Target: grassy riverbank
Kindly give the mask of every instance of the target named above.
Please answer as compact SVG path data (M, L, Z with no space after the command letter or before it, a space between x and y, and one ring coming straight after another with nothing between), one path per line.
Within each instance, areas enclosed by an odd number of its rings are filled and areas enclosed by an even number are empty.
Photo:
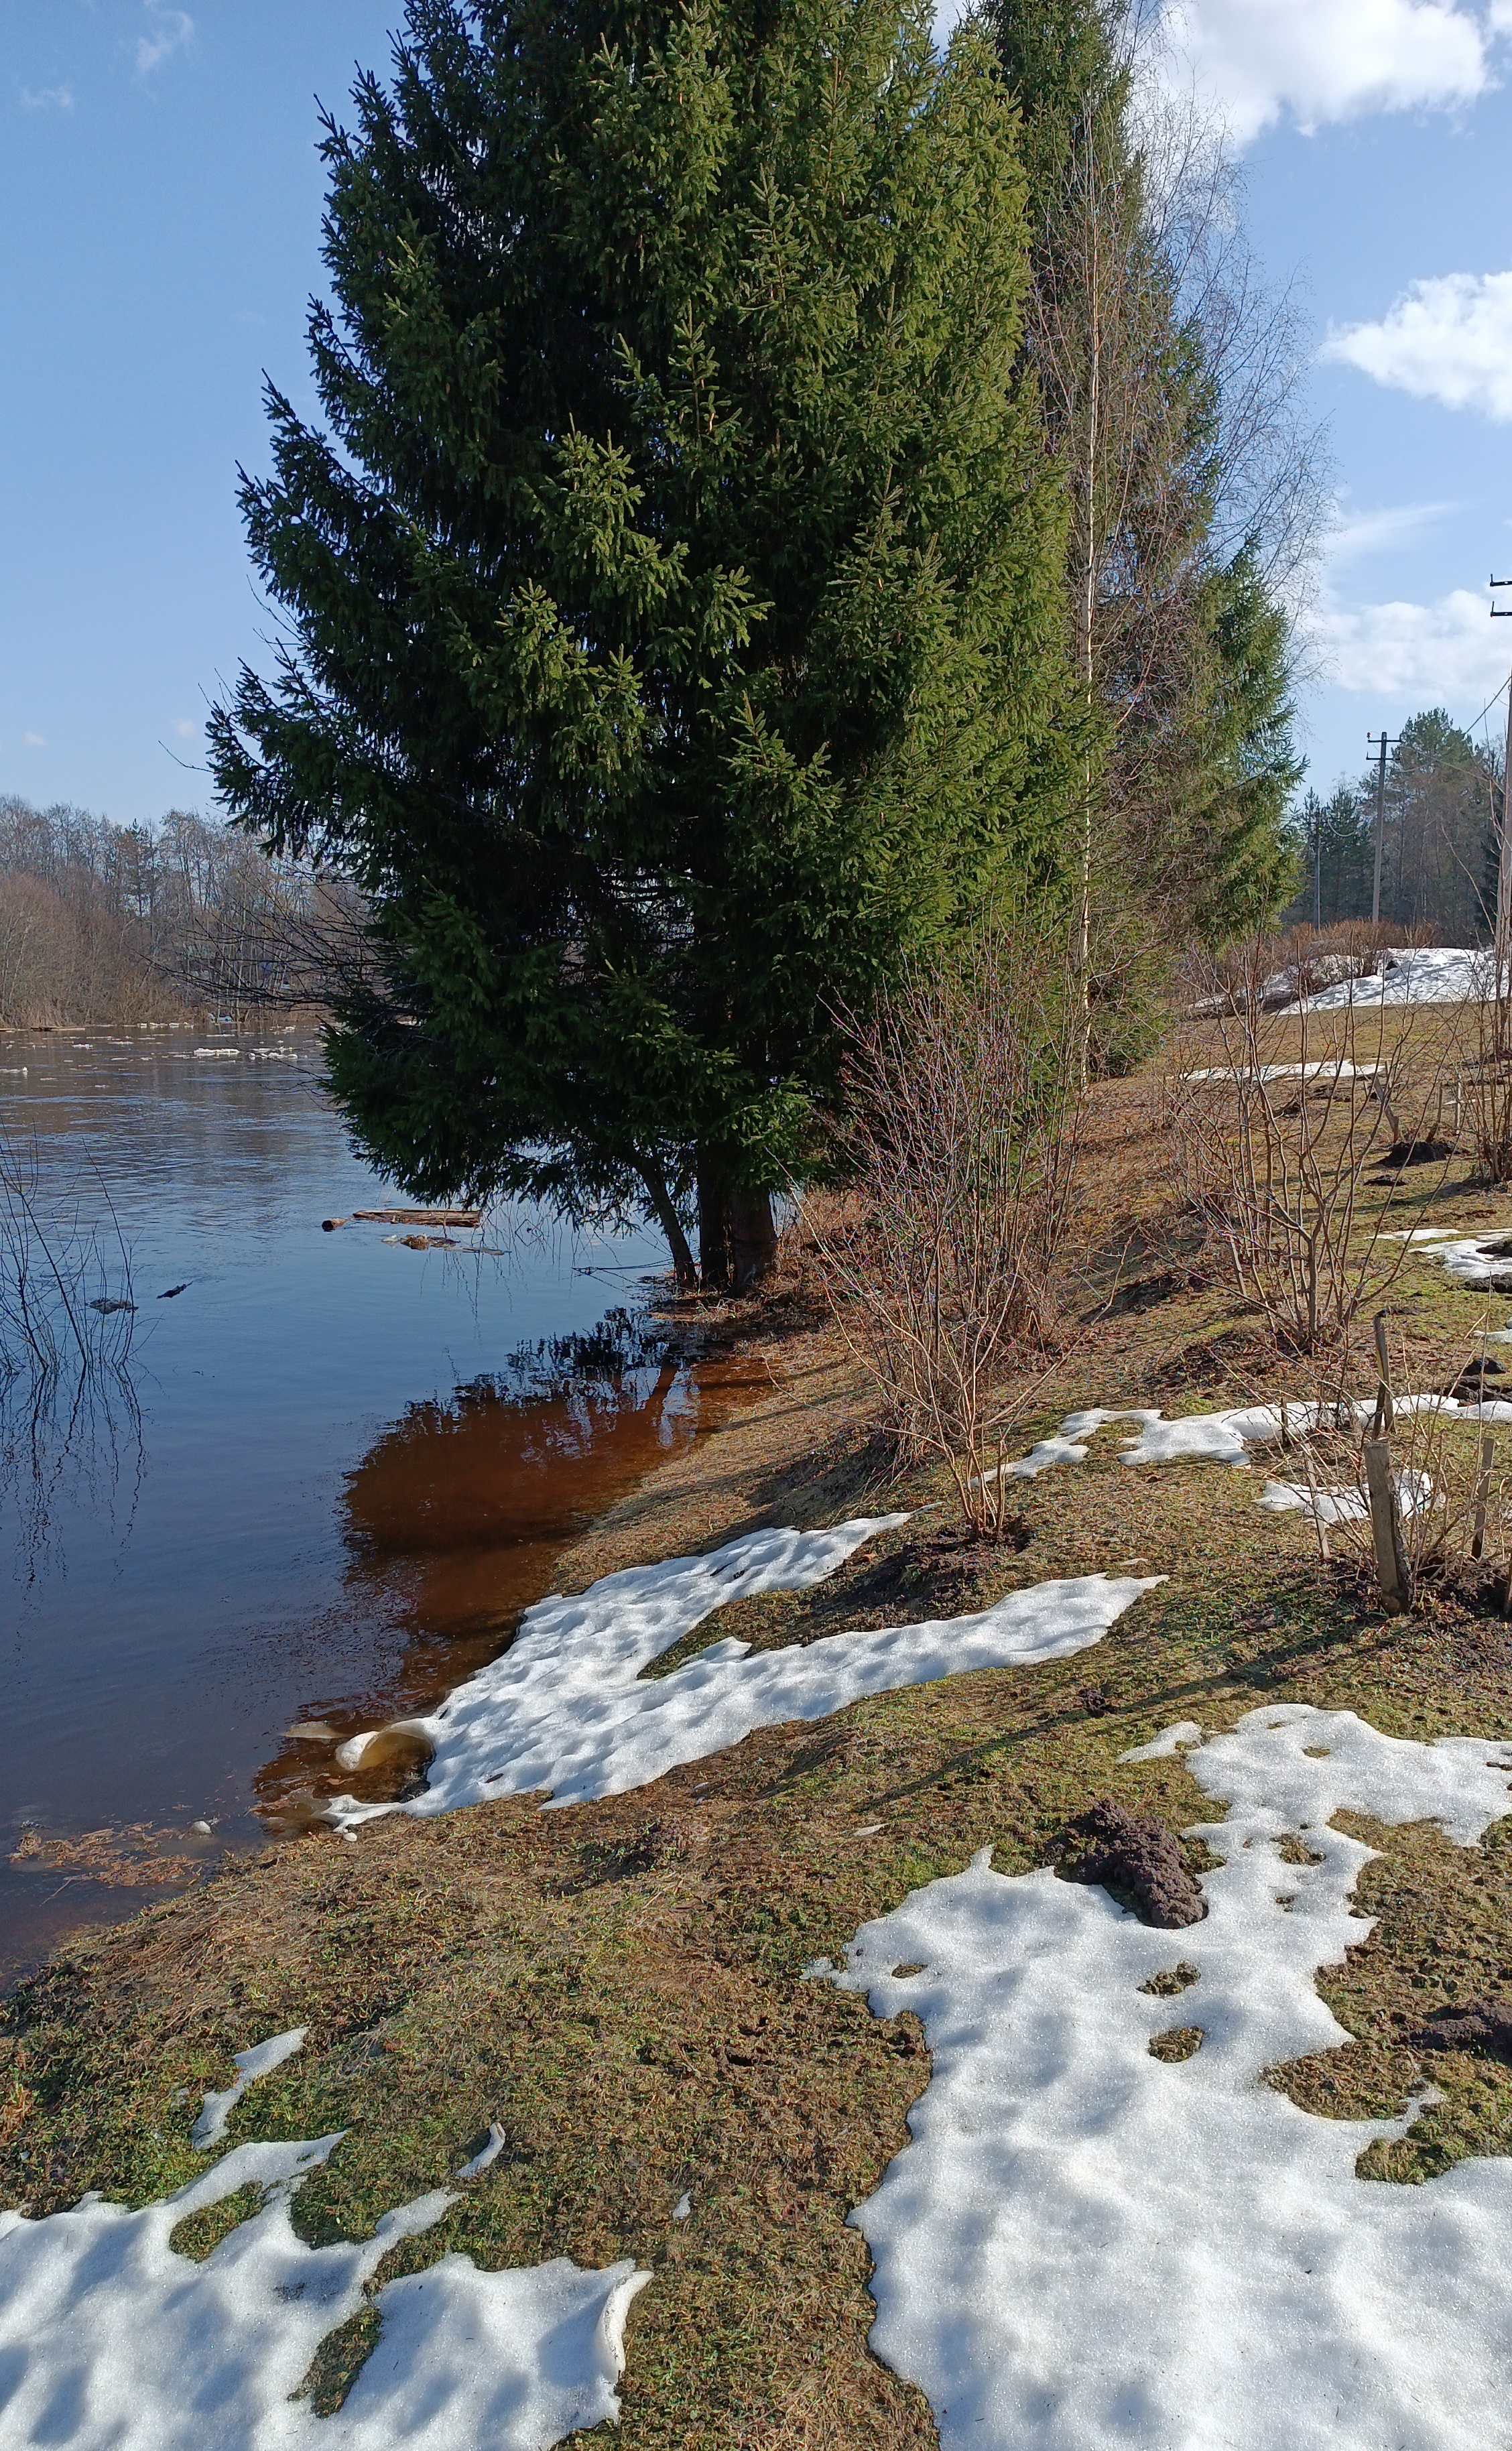
M324 1833L232 1863L203 1888L67 1950L14 1995L0 2017L0 2202L50 2211L90 2186L139 2204L201 2167L187 2140L202 2089L227 2082L230 2051L297 2024L308 2041L232 2115L231 2138L349 2133L296 2202L303 2235L365 2234L385 2207L448 2181L493 2119L508 2143L439 2227L394 2249L381 2278L459 2247L487 2265L634 2256L655 2273L630 2318L622 2441L640 2446L926 2444L935 2438L924 2400L868 2356L868 2252L845 2216L877 2183L930 2072L919 2029L800 1974L874 1915L990 1844L1000 1872L1039 1864L1071 1815L1106 1795L1182 1828L1213 1814L1178 1758L1125 1765L1118 1755L1181 1717L1221 1730L1262 1701L1349 1706L1390 1735L1512 1734L1512 1624L1446 1595L1386 1621L1352 1567L1322 1568L1306 1520L1258 1510L1259 1476L1206 1461L1130 1470L1116 1428L1097 1436L1088 1461L1022 1484L1011 1539L992 1549L957 1536L942 1475L887 1482L855 1371L835 1338L793 1303L729 1322L766 1357L772 1390L618 1507L562 1557L561 1589L776 1521L813 1525L901 1506L917 1510L814 1591L735 1602L698 1628L677 1655L736 1634L760 1647L980 1608L1009 1589L1126 1563L1169 1578L1079 1657L887 1694L818 1723L772 1729L630 1794L553 1813L518 1798L427 1821L389 1817L346 1842ZM1093 1141L1104 1283L1020 1445L1081 1404L1158 1404L1170 1414L1297 1393L1299 1380L1197 1245L1177 1199L1159 1108L1131 1088L1104 1097ZM1424 2073L1402 2033L1433 2007L1500 1988L1512 1941L1512 1823L1465 1851L1425 1829L1358 1831L1382 1850L1359 1892L1375 1931L1321 1987L1354 2043L1289 2067L1279 2080L1309 2108L1356 2116L1398 2111ZM1485 2057L1441 2052L1432 2072L1443 2098L1384 2160L1383 2178L1424 2178L1464 2152L1512 2150L1512 2070ZM1488 1304L1415 1254L1389 1296L1415 1387L1445 1386L1471 1348ZM1482 1196L1460 1165L1421 1192L1424 1222L1512 1226L1512 1200ZM370 2338L362 2321L332 2347L317 2389L328 2406ZM203 2254L245 2206L199 2216L181 2245Z

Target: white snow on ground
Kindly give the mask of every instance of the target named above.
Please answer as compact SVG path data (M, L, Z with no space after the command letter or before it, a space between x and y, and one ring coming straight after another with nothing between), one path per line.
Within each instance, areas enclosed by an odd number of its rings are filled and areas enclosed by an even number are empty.
M1248 1465L1247 1443L1263 1444L1283 1435L1283 1408L1286 1431L1301 1433L1316 1424L1318 1406L1300 1402L1286 1405L1260 1405L1166 1420L1160 1408L1088 1409L1067 1416L1056 1434L1037 1442L1025 1457L1003 1467L1006 1478L1032 1478L1053 1464L1084 1461L1089 1454L1087 1440L1102 1427L1117 1422L1138 1423L1138 1435L1122 1450L1120 1460L1129 1465L1208 1459L1239 1466Z
M191 2131L190 2142L195 2150L205 2151L224 2140L228 2114L248 2085L275 2069L302 2048L307 2029L301 2027L269 2038L262 2044L233 2056L238 2072L230 2087L223 2091L205 2093L203 2109Z
M1318 1425L1320 1407L1314 1402L1299 1402L1191 1415L1167 1421L1160 1410L1090 1408L1066 1417L1058 1432L1039 1441L1022 1458L1002 1467L1005 1477L1030 1479L1053 1465L1086 1461L1090 1450L1086 1441L1100 1428L1115 1422L1139 1423L1138 1434L1121 1450L1119 1461L1131 1466L1209 1459L1237 1467L1249 1466L1248 1446L1268 1444L1286 1434L1302 1435ZM1393 1408L1398 1419L1435 1411L1490 1424L1512 1422L1512 1402L1499 1399L1463 1402L1450 1396L1430 1393L1398 1398ZM1306 1488L1297 1499L1273 1496L1292 1485L1269 1481L1259 1503L1274 1511L1309 1502ZM1354 1406L1356 1421L1369 1421L1374 1404L1366 1400ZM1351 1493L1336 1491L1326 1494L1345 1500Z
M1512 2163L1469 2162L1421 2186L1361 2182L1354 2167L1364 2147L1410 2122L1329 2121L1300 2110L1261 2080L1267 2067L1346 2041L1312 1980L1368 1932L1347 1903L1367 1849L1326 1825L1342 1807L1395 1823L1432 1815L1463 1846L1511 1808L1508 1748L1468 1739L1424 1745L1385 1738L1352 1715L1289 1705L1259 1710L1185 1759L1206 1793L1230 1800L1229 1817L1200 1832L1225 1864L1203 1879L1207 1919L1175 1932L1149 1929L1094 1889L1041 1873L1004 1878L982 1853L965 1873L932 1884L859 1932L835 1981L866 1993L876 2015L918 2014L933 2059L929 2088L909 2117L912 2141L854 2216L875 2258L874 2349L929 2395L946 2451L1482 2451L1505 2441L1512 2390ZM1149 2055L1152 2035L1191 2024L1206 2033L1196 2056L1174 2065ZM1185 1959L1199 1980L1171 1998L1140 1988ZM1303 1831L1318 1865L1284 1862L1277 1839Z
M1205 1733L1199 1723L1188 1719L1170 1724L1145 1745L1124 1751L1118 1757L1121 1762L1136 1762L1172 1757L1190 1747L1201 1746Z
M895 1515L811 1533L784 1530L749 1535L705 1557L679 1559L606 1577L579 1598L547 1599L529 1611L511 1649L459 1688L427 1718L406 1722L436 1748L425 1791L398 1806L335 1798L328 1814L344 1830L388 1811L432 1815L503 1794L546 1790L559 1806L628 1791L736 1743L759 1727L829 1716L859 1698L977 1669L1021 1665L1067 1656L1098 1640L1139 1596L1163 1579L1091 1575L1019 1590L980 1614L830 1637L756 1654L736 1637L713 1644L664 1678L643 1680L641 1671L718 1607L745 1594L807 1587L822 1579L874 1534L909 1520ZM361 1759L363 1738L341 1748L344 1767Z
M1383 955L1381 975L1343 981L1299 1000L1288 1009L1295 1011L1326 1011L1350 1006L1461 1003L1483 999L1492 990L1492 963L1484 952L1456 948L1395 949Z
M1422 1246L1423 1256L1440 1263L1453 1275L1471 1287L1512 1286L1512 1234L1503 1226L1478 1234L1463 1235L1447 1228L1418 1228L1386 1237Z
M35 2221L0 2211L0 2440L7 2447L67 2443L69 2451L543 2451L573 2430L618 2417L626 2307L650 2276L628 2262L588 2272L562 2259L521 2270L484 2272L458 2253L365 2297L363 2285L396 2241L430 2227L455 2199L442 2190L384 2214L372 2240L310 2248L295 2237L287 2199L340 2141L334 2134L310 2142L244 2144L178 2193L135 2212L87 2195L75 2208ZM382 2318L381 2338L338 2414L316 2418L307 2399L292 2400L323 2338L371 2304ZM264 2206L196 2265L168 2245L175 2224L251 2182L271 2192Z
M1184 1084L1204 1084L1217 1081L1234 1083L1243 1080L1260 1083L1289 1080L1311 1080L1325 1076L1331 1081L1375 1080L1389 1073L1389 1067L1384 1063L1356 1064L1345 1059L1329 1059L1302 1062L1267 1064L1247 1068L1234 1066L1203 1068L1180 1075Z
M507 2142L506 2130L498 2123L490 2121L486 2142L476 2154L458 2168L457 2176L464 2178L472 2178L481 2175L496 2160Z
M1271 1481L1267 1482L1258 1502L1261 1508L1270 1512L1304 1511L1325 1525L1363 1520L1368 1515L1368 1497L1361 1484L1313 1489L1305 1483ZM1402 1515L1410 1517L1431 1502L1434 1485L1429 1476L1410 1466L1398 1477L1398 1494Z

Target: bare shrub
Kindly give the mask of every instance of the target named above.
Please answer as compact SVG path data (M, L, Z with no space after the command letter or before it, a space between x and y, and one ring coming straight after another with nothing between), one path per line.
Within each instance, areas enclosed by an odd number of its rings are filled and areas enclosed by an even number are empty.
M1458 1082L1458 1101L1464 1127L1474 1148L1479 1169L1488 1183L1501 1185L1512 1180L1512 956L1504 950L1488 950L1485 956L1484 993L1461 1009L1463 1045Z
M1451 1155L1452 1105L1444 1102L1449 1069L1442 1043L1421 1059L1410 1052L1423 1039L1411 1007L1345 1007L1325 1016L1267 1014L1257 992L1270 948L1261 942L1249 950L1248 992L1243 980L1232 1010L1220 1010L1200 1037L1188 1028L1173 1039L1178 1066L1167 1088L1188 1191L1228 1258L1241 1297L1262 1310L1284 1349L1314 1354L1345 1341L1356 1320L1379 1308L1407 1253L1392 1226L1407 1166L1424 1161L1443 1168ZM1386 1167L1386 1199L1365 1215L1360 1202L1366 1167Z
M910 970L871 1018L847 1028L840 1151L854 1187L850 1232L831 1231L819 1244L819 1273L834 1315L872 1382L903 1458L938 1458L950 1467L965 1518L982 1537L1001 1539L1007 1520L1006 1446L1032 1389L1011 1392L1007 1381L1044 1354L1061 1314L1074 1215L1082 1029L1070 951L1048 922L1021 914L986 921L950 956Z
M1332 1402L1296 1411L1296 1421L1310 1422L1292 1464L1305 1472L1322 1558L1353 1555L1367 1562L1389 1612L1411 1608L1426 1587L1444 1579L1512 1573L1512 1441L1506 1428L1485 1421L1476 1395L1485 1364L1484 1343L1458 1378L1468 1399L1451 1404L1443 1390L1392 1391L1406 1386L1402 1358L1390 1359L1384 1320L1379 1328L1385 1367L1373 1388L1345 1368ZM1388 1530L1372 1519L1366 1464L1367 1444L1378 1450L1378 1485L1387 1490ZM1379 1559L1382 1539L1394 1555L1394 1576L1382 1577Z

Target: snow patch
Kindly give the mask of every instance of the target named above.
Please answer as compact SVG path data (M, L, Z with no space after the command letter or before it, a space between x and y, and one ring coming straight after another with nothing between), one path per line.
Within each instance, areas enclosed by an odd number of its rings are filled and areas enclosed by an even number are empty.
M1324 1526L1365 1520L1369 1512L1368 1496L1361 1484L1314 1488L1303 1483L1267 1481L1258 1503L1264 1509L1276 1513L1301 1509ZM1427 1474L1410 1466L1400 1473L1397 1483L1400 1512L1407 1518L1425 1509L1432 1501L1435 1484ZM1493 1418L1489 1406L1484 1417Z
M1241 1467L1249 1465L1247 1447L1316 1427L1320 1408L1312 1402L1279 1405L1256 1405L1167 1420L1160 1408L1090 1408L1067 1416L1056 1433L1037 1442L1024 1458L1002 1467L1006 1478L1032 1478L1053 1464L1086 1461L1089 1451L1086 1441L1102 1427L1118 1422L1138 1423L1138 1434L1121 1451L1120 1461L1140 1464L1208 1459Z
M1296 1001L1287 1009L1300 1012L1338 1010L1353 1006L1459 1003L1484 1000L1492 991L1494 982L1492 958L1484 951L1455 948L1403 948L1384 953L1380 976L1346 979Z
M1183 1750L1202 1745L1204 1733L1200 1724L1190 1719L1170 1724L1153 1739L1140 1747L1127 1750L1117 1756L1121 1762L1140 1762L1172 1757Z
M1139 1423L1138 1435L1121 1450L1119 1461L1133 1465L1208 1460L1242 1468L1249 1466L1248 1447L1271 1442L1285 1436L1304 1436L1318 1426L1325 1409L1312 1402L1236 1408L1167 1420L1159 1409L1089 1410L1067 1416L1058 1432L1037 1442L1024 1458L1002 1467L1006 1478L1031 1478L1053 1464L1086 1461L1089 1450L1086 1441L1100 1427L1114 1422ZM1437 1412L1491 1424L1512 1422L1512 1400L1463 1402L1447 1395L1426 1393L1397 1398L1393 1408L1398 1419ZM1258 1503L1273 1512L1312 1504L1311 1496L1301 1484L1269 1481ZM1337 1514L1323 1513L1324 1521L1343 1520L1358 1510L1351 1504L1358 1492L1335 1490L1317 1494L1323 1505L1338 1501ZM1356 1422L1369 1422L1374 1410L1373 1401L1363 1401L1352 1407Z
M1396 1234L1388 1238L1424 1245L1424 1256L1442 1263L1449 1273L1468 1285L1483 1288L1512 1288L1512 1232L1503 1226L1477 1234L1463 1235L1444 1229L1421 1229Z
M498 2122L489 2122L486 2141L480 2150L459 2168L457 2175L461 2178L472 2178L481 2175L496 2160L507 2142L506 2131Z
M302 2049L307 2029L301 2027L271 2037L259 2045L233 2055L237 2074L230 2087L220 2092L205 2092L202 2110L191 2132L190 2143L195 2150L205 2151L224 2141L228 2114L250 2084L269 2073Z
M628 2262L587 2272L563 2258L531 2268L486 2273L459 2253L366 2295L363 2288L390 2246L433 2226L456 2199L440 2190L384 2214L371 2240L310 2248L298 2240L289 2219L289 2197L341 2141L336 2134L309 2142L244 2144L184 2190L135 2212L88 2195L73 2209L37 2220L0 2211L0 2438L14 2445L67 2441L70 2451L544 2451L571 2431L618 2418L626 2307L650 2276ZM319 2419L296 2393L323 2339L372 2304L381 2316L382 2334L339 2413ZM250 2183L268 2191L268 2201L196 2265L168 2245L175 2225Z
M1267 2067L1348 2040L1317 1993L1313 1977L1368 1932L1347 1903L1368 1849L1328 1826L1343 1807L1395 1824L1431 1816L1462 1846L1512 1808L1507 1746L1460 1738L1427 1745L1383 1736L1354 1715L1285 1704L1256 1711L1185 1758L1207 1794L1229 1799L1228 1816L1198 1832L1224 1862L1202 1879L1208 1917L1176 1934L1145 1927L1107 1895L1043 1872L1002 1877L985 1851L962 1875L933 1883L858 1932L835 1981L865 1993L878 2017L915 2012L933 2055L930 2086L910 2115L911 2142L854 2217L875 2259L874 2350L929 2395L945 2451L1474 2451L1503 2439L1512 2377L1512 2163L1465 2162L1424 2186L1361 2182L1354 2167L1365 2146L1405 2132L1422 2100L1395 2121L1326 2120L1301 2110L1262 2081ZM1203 2031L1195 2056L1174 2064L1150 2055L1151 2037L1191 2024ZM1198 1977L1175 2001L1142 1989L1182 1958ZM1131 1758L1177 1750L1194 1727L1183 1721ZM1318 1863L1285 1861L1278 1841L1301 1831Z
M1316 1061L1267 1064L1250 1067L1234 1066L1203 1068L1180 1075L1183 1084L1205 1084L1216 1081L1230 1083L1246 1082L1265 1084L1280 1080L1311 1081L1322 1077L1342 1082L1359 1079L1370 1082L1388 1076L1390 1068L1384 1063L1355 1064L1346 1060L1325 1059Z
M715 1610L739 1596L815 1584L875 1534L909 1520L896 1514L819 1532L772 1531L750 1535L702 1558L680 1559L607 1577L578 1598L547 1599L529 1611L511 1649L450 1695L433 1716L410 1723L435 1749L424 1792L399 1804L364 1804L346 1794L333 1800L326 1816L344 1831L392 1810L432 1815L504 1794L547 1791L558 1807L625 1792L738 1742L758 1727L826 1716L860 1698L978 1669L1025 1665L1068 1656L1098 1640L1135 1599L1164 1578L1090 1575L1019 1590L980 1614L834 1637L755 1655L736 1637L712 1645L667 1676L646 1681L640 1672Z

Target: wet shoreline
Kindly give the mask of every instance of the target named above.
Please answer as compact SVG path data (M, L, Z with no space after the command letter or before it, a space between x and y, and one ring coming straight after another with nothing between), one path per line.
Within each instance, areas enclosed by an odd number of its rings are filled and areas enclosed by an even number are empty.
M25 1147L49 1215L92 1216L103 1186L130 1259L129 1282L102 1277L99 1299L135 1303L125 1366L49 1385L29 1415L23 1386L0 1420L1 1510L11 1536L0 1655L7 1660L10 1774L0 1825L0 1987L80 1927L132 1915L157 1892L156 1864L197 1876L226 1852L266 1847L270 1815L320 1768L285 1732L314 1717L345 1733L433 1703L507 1644L524 1608L552 1590L560 1555L577 1536L744 1400L743 1363L653 1316L664 1256L655 1237L571 1244L521 1211L490 1221L483 1241L509 1250L409 1248L378 1222L324 1233L324 1217L391 1205L395 1194L357 1163L320 1091L315 1041L98 1030L7 1042L27 1071L0 1077L0 1127L11 1150Z

